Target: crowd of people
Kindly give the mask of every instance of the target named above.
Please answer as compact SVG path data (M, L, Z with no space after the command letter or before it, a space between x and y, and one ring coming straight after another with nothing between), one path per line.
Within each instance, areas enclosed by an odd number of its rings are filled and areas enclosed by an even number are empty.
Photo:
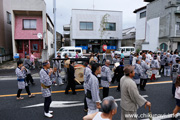
M139 86L141 91L147 91L145 89L149 74L147 71L151 71L151 75L150 80L156 80L156 77L158 74L170 77L173 79L172 90L173 97L177 98L177 105L173 112L174 116L180 109L180 59L178 55L178 51L177 50L173 52L164 52L154 53L151 51L143 51L139 53L131 53L129 60L129 65L124 66L124 57L123 52L119 55L112 52L111 56L111 60L107 59L106 52L103 53L102 63L99 56L99 53L91 54L89 60L85 65L84 74L84 83L83 85L85 94L84 101L84 110L88 114L82 119L87 120L111 120L113 116L117 113L117 104L111 94L109 97L109 88L110 84L115 82L115 79L118 83L117 92L121 92L121 120L132 119L137 119L135 118L128 118L124 115L129 114L137 114L138 107L145 106L151 107L151 103L142 97L139 93ZM50 61L43 61L43 68L39 71L42 95L44 98L44 115L49 118L53 117L52 113L54 112L48 109L52 101L51 96L51 85L58 85L56 84L62 85L64 84L62 78L60 74L62 70L61 65L61 60L57 60L53 62L53 68L50 68ZM23 64L21 60L17 62L17 67L16 71L18 83L18 88L17 99L25 99L20 96L22 89L26 89L26 90L30 98L35 96L31 93L28 86L30 81L33 85L35 84L31 75L30 68L33 64L33 62L27 54ZM75 90L75 71L74 66L76 62L71 59L69 59L66 53L64 62L65 80L67 84L65 91L65 94L69 94L69 91L71 88L73 96L77 94ZM101 85L103 88L103 94L102 92L103 99L101 103L101 101L99 88ZM113 78L111 75L112 71L110 68L111 63L116 64L113 70L114 72ZM56 59L62 58L59 52ZM99 112L99 109L102 109L102 112Z
M114 72L114 76L112 79L111 74L111 70L109 66L110 66L111 62L107 59L105 60L105 64L101 65L98 63L96 53L94 58L92 55L89 62L89 64L85 69L84 76L84 82L85 96L84 105L85 105L84 109L87 110L87 115L82 119L87 120L100 120L98 119L105 120L111 120L113 116L117 113L117 105L113 110L112 105L108 105L107 105L105 110L104 108L104 104L105 105L104 101L109 99L110 98L114 101L110 103L112 104L116 104L113 97L109 95L109 87L110 83L115 81L116 79L118 82L118 86L117 91L121 91L121 120L123 120L128 119L124 116L127 114L136 114L137 112L138 106L142 106L145 105L149 107L151 107L151 103L149 102L140 95L136 84L135 83L133 77L134 79L135 73L134 66L129 65L129 66L124 67L124 56L122 60L121 56L116 54L112 53L112 62L113 64L120 63L115 67ZM103 87L102 97L103 95L103 102L101 103L99 91L99 86ZM100 82L99 82L97 77L99 73L100 74L101 74ZM101 107L103 112L98 112ZM108 101L107 100L107 104L110 102Z
M178 50L172 51L163 52L163 50L160 52L159 52L145 51L141 52L140 54L136 53L135 54L131 53L129 61L130 65L134 66L135 71L135 75L133 78L138 88L138 86L140 86L140 90L145 91L145 87L147 82L148 76L147 70L153 71L152 72L150 79L152 82L152 80L156 80L156 75L161 75L167 77L169 77L172 81L172 94L174 99L175 97L176 101L176 106L173 112L173 116L172 116L174 119L177 113L180 109L180 68L180 59L179 55Z

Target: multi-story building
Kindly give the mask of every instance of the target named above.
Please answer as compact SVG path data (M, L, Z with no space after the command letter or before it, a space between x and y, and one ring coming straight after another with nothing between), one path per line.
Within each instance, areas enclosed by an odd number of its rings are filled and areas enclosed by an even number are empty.
M44 1L45 0L11 0L11 4L12 4L11 8L12 18L12 36L13 50L13 54L18 53L19 53L20 57L20 58L24 58L26 53L27 54L31 54L31 52L35 52L35 56L39 58L42 57L42 60L46 60L54 54L54 49L53 30L54 26L50 18L46 13L46 5Z
M150 2L146 7L146 18L145 27L146 25L145 34L145 40L143 44L142 45L142 49L146 50L147 49L154 51L163 49L165 51L169 50L173 50L178 49L180 52L180 0L143 0L146 2ZM144 23L141 24L144 25Z
M1 15L0 20L0 59L4 61L8 60L12 58L12 39L11 24L11 12L12 14L11 8L11 4L10 0L0 0L0 17Z
M63 33L64 39L64 45L66 46L70 46L71 42L70 44L70 35L71 37L70 32L70 24L65 25L63 26L64 34Z
M71 27L71 32L70 36L71 40L71 45L74 46L79 46L83 48L84 50L82 51L91 52L89 51L96 52L102 52L102 45L105 44L108 46L108 51L116 49L116 48L121 46L122 32L122 12L120 11L97 10L90 10L78 9L74 9L72 10Z
M57 32L56 33L56 37L57 47L56 45L58 51L63 45L64 47L64 39L61 33Z
M135 27L130 27L132 28L123 29L122 34L123 37L121 41L121 45L122 47L129 46L134 46L135 44L135 39L136 31Z

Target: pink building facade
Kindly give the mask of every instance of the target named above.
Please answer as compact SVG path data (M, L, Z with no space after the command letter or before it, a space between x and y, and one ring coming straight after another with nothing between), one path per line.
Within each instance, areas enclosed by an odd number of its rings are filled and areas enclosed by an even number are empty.
M17 15L16 14L15 19L14 36L16 48L17 49L17 53L19 53L20 58L25 58L26 53L27 54L32 54L30 53L34 52L36 57L40 58L41 56L42 51L43 47L43 38L39 39L37 36L38 33L41 33L43 37L43 23L42 16L31 16Z

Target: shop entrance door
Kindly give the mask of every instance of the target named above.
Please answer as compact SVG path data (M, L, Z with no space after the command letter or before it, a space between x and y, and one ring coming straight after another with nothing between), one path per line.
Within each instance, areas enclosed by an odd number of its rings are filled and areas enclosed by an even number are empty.
M92 45L92 50L95 54L96 53L100 52L100 45Z
M25 42L24 40L24 56L25 54L24 58L28 53L29 55L29 43L27 39Z

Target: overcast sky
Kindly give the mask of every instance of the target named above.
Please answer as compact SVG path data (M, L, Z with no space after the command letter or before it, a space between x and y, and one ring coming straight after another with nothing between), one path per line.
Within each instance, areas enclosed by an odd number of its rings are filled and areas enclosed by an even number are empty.
M70 23L71 11L73 9L93 9L93 2L94 4L94 9L101 10L110 10L123 11L123 29L126 28L135 26L136 19L136 15L132 12L136 9L144 6L148 3L142 2L145 0L56 0L57 14L57 30L58 32L63 33L63 25L68 24ZM45 0L47 9L47 12L50 16L53 21L53 0Z

